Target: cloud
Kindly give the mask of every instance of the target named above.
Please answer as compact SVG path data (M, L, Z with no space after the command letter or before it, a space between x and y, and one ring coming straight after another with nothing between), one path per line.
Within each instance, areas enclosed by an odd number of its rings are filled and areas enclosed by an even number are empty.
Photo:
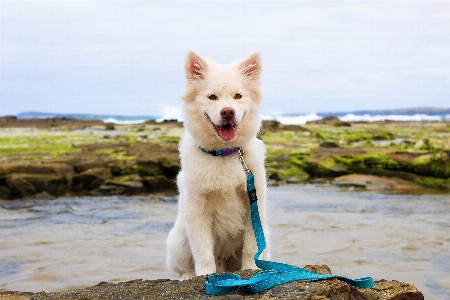
M38 108L59 112L102 112L141 114L140 105L155 111L161 101L168 105L178 105L184 81L183 66L186 51L193 49L222 63L239 60L255 50L261 51L264 67L263 77L265 96L263 111L298 111L303 113L327 110L351 110L405 107L413 105L430 106L447 106L450 95L450 2L438 1L167 1L1 1L1 67L0 116ZM46 107L36 105L36 99L45 100Z

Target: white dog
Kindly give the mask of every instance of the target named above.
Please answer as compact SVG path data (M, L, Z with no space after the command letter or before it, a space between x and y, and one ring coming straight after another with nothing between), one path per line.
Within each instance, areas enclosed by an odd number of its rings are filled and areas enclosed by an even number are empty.
M187 56L185 67L187 81L183 97L184 103L184 122L185 132L179 147L182 169L177 178L177 183L179 191L178 216L167 240L168 254L167 261L169 268L180 274L182 279L218 272L231 271L242 269L257 269L253 257L257 249L256 242L252 227L246 183L246 175L234 147L242 147L245 152L245 160L249 168L254 174L258 200L259 212L263 228L267 238L266 211L266 177L264 164L265 148L261 140L255 138L261 127L259 108L261 100L260 83L261 63L259 53L255 52L242 61L228 65L220 65L208 59L203 58L195 52L190 51ZM215 156L210 154L223 148L223 156ZM262 255L262 259L270 259L267 249Z

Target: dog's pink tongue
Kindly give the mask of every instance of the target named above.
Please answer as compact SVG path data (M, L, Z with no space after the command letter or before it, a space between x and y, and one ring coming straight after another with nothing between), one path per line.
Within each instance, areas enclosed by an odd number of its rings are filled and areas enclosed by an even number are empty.
M227 140L231 140L235 138L236 136L236 131L234 127L230 124L226 124L219 127L219 135L222 139Z

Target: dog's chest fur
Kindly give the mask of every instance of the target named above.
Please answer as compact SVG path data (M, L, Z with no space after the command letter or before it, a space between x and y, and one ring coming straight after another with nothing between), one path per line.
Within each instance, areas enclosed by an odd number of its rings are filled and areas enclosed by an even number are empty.
M200 196L195 198L188 197L190 205L196 206L196 210L201 214L206 214L213 217L212 224L212 231L214 234L216 256L227 257L235 254L236 248L241 246L242 235L245 228L245 221L249 216L249 208L248 199L246 191L246 177L237 152L225 157L220 157L214 156L204 153L197 148L192 156L192 149L187 153L191 153L191 157L183 157L183 151L181 151L183 175L190 174L190 178L184 178L187 193Z

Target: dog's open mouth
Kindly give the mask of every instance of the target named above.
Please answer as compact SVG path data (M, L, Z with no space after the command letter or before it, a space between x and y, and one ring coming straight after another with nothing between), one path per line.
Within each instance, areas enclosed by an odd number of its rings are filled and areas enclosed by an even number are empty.
M225 124L219 125L215 125L215 127L220 137L225 140L231 140L235 138L236 136L236 130L237 124L227 123Z

